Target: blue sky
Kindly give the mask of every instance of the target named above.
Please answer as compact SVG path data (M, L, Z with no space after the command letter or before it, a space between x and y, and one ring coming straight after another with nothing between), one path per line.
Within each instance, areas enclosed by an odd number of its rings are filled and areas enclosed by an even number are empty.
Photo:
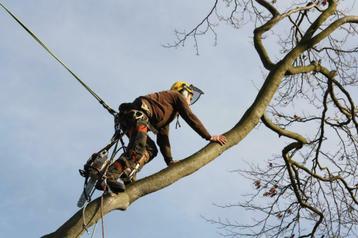
M206 1L135 1L55 0L51 1L39 0L6 0L1 1L26 23L67 64L104 99L113 107L147 93L168 89L173 82L180 80L188 81L205 91L205 95L192 108L212 134L224 133L233 126L252 102L263 79L261 65L252 44L252 29L247 28L237 31L223 23L218 29L218 45L213 47L214 41L211 35L199 40L200 56L195 55L192 41L188 41L185 48L173 49L163 48L162 44L174 42L174 29L189 29L201 20L212 6ZM0 148L2 152L2 171L0 175L0 192L2 196L0 226L0 237L38 237L53 231L77 211L76 203L82 188L83 180L77 172L90 155L107 143L113 132L113 122L111 116L56 62L7 15L0 10L0 72L2 109L0 113ZM105 217L106 237L219 237L216 227L205 222L201 215L210 218L227 217L243 222L248 221L244 211L237 209L225 210L215 207L213 203L225 203L243 201L242 195L252 190L253 186L242 177L229 171L246 167L247 162L262 162L278 152L284 142L274 140L276 136L259 126L241 144L228 151L206 167L163 190L140 199L124 212L113 212ZM182 159L207 144L182 121L182 129L171 128L171 140L175 159ZM166 167L161 154L140 172L142 177Z

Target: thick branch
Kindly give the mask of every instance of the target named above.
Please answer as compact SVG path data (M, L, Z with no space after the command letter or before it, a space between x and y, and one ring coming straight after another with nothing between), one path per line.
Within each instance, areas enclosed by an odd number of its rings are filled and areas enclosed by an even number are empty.
M349 23L358 23L358 16L347 16L337 20L331 24L321 32L311 39L307 41L306 40L306 44L307 48L311 48L315 45L322 41L322 40L326 38L331 34L337 29L343 25Z
M191 156L170 167L163 170L153 175L138 181L128 187L126 191L115 196L106 195L104 199L103 215L115 210L124 210L128 208L130 204L139 198L153 192L157 191L170 185L180 179L193 173L216 158L226 150L240 142L258 123L263 114L275 93L290 64L292 64L292 60L288 59L279 63L275 70L271 71L253 103L240 120L232 129L225 134L229 142L225 146L221 146L211 143ZM82 211L80 210L75 214L56 231L44 237L49 238L65 237L68 238L77 237L84 232L82 217ZM99 207L100 201L97 199L90 203L85 213L86 221L90 221L88 225L90 226L100 219L100 214Z
M337 6L336 0L330 0L329 3L329 7L313 22L307 30L305 34L302 39L302 41L309 41L312 37L313 35L321 26L336 10Z

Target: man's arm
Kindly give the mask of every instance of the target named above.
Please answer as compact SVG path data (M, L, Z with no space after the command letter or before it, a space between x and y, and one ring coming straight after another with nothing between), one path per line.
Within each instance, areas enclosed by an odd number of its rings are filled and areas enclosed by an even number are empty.
M196 115L193 113L185 99L182 95L178 94L178 95L175 107L181 117L188 123L191 128L195 131L202 137L207 140L211 140L211 136L205 127Z
M191 127L193 129L202 137L207 140L218 143L222 145L226 144L227 140L225 136L221 135L215 135L211 136L205 127L202 123L192 111L187 103L184 98L180 95L178 98L176 105L179 114Z

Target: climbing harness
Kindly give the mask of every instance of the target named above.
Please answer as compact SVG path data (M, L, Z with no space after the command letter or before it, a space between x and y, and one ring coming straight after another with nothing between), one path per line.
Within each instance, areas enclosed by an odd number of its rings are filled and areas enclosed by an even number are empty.
M0 6L21 26L33 39L37 42L59 63L80 83L103 107L111 114L115 116L117 112L113 109L97 94L79 78L73 71L56 56L35 34L7 8L0 2Z

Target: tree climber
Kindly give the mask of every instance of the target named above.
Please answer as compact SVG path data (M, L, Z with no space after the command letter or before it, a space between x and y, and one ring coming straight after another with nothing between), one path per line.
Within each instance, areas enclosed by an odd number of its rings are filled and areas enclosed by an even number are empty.
M119 112L115 122L117 129L118 127L129 137L129 143L126 152L109 167L107 174L107 184L113 192L119 192L124 191L126 183L129 183L140 169L157 155L158 151L153 140L147 136L147 132L151 131L157 135L157 143L163 156L165 161L168 166L176 162L172 157L169 139L169 125L175 118L181 116L190 126L194 130L204 139L224 145L227 141L224 135L217 135L211 136L199 119L194 115L189 106L194 104L199 98L203 92L193 85L186 82L175 82L172 86L170 90L153 93L148 95L139 97L131 103L124 103L119 106Z

